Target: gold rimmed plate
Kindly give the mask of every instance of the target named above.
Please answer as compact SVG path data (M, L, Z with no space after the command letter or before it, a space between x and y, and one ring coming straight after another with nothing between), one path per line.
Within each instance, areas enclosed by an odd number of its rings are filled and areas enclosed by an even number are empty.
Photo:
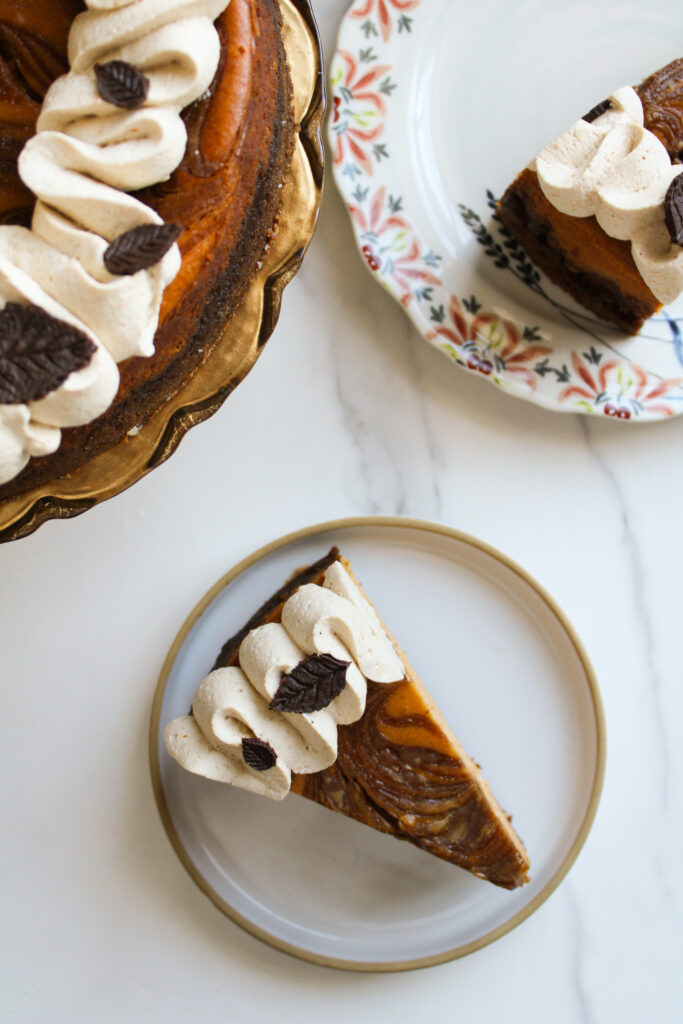
M169 650L154 699L150 730L150 765L157 804L169 840L196 884L227 916L260 939L288 953L319 964L361 971L394 971L426 966L463 956L503 936L535 911L561 882L580 851L596 813L604 773L605 727L599 690L589 659L571 624L548 593L512 560L472 536L438 524L395 517L362 517L313 526L277 540L249 556L218 580L193 610ZM184 772L166 753L162 738L163 725L189 709L195 691L223 643L296 568L323 555L333 543L348 557L375 604L471 755L482 764L487 779L527 845L531 860L531 883L513 893L501 890L410 846L293 795L279 804Z
M320 130L325 107L322 53L309 0L280 0L283 17L283 40L292 79L295 123L299 125L292 163L286 181L280 225L267 256L240 306L209 357L174 397L153 416L137 432L72 473L19 496L0 502L0 542L27 536L49 519L70 518L125 490L171 456L187 431L213 415L253 366L274 329L278 319L283 290L298 270L314 231L320 203L324 161Z

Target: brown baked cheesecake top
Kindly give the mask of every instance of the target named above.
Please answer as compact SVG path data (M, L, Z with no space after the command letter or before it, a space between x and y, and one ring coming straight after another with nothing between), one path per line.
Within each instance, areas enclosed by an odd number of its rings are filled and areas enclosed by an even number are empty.
M116 165L115 123L129 121L134 142L121 129L119 150L134 164L135 179L122 180L119 167L109 168L100 176L113 178L129 222L143 208L146 224L170 229L170 235L137 240L147 254L162 258L139 272L130 263L130 245L124 255L129 265L102 268L104 250L88 253L86 271L101 286L96 292L134 292L145 276L152 280L152 318L112 312L105 298L94 314L106 333L116 333L121 321L131 321L125 345L101 344L97 356L109 371L103 412L94 417L78 413L50 417L49 406L59 404L54 395L18 402L19 391L5 404L0 390L0 444L12 432L14 450L0 457L0 500L72 470L121 439L173 395L211 351L254 274L275 226L293 142L290 86L280 32L281 18L276 0L203 0L161 5L152 0L124 4L91 0L88 10L75 0L32 0L17 13L5 3L0 21L0 113L13 127L0 169L0 211L5 223L26 223L32 200L17 171L17 152L28 138L18 165L23 174L26 152L50 142L50 157L64 164L64 142L48 138L58 133L67 137L66 146L93 150L105 143L110 162ZM68 249L67 263L73 264L77 239L59 222L56 238L51 207L70 224L83 211L83 195L65 211L60 187L53 187L40 167L32 179L33 191L48 190L35 209L32 234L47 234L52 248ZM162 175L145 176L145 162L158 136L175 158ZM96 208L94 231L105 247L123 234ZM72 79L88 83L82 127L74 131L72 118L78 111ZM62 295L51 304L32 301L58 320ZM79 152L76 160L88 176L100 171ZM61 400L77 378L74 374L54 391ZM162 86L172 93L172 118L164 107ZM27 454L36 455L18 475L10 472ZM151 47L162 48L166 64L160 67ZM66 313L82 328L84 310ZM86 220L96 205L86 189ZM144 33L130 27L131 14L144 24ZM110 134L92 125L99 113ZM142 340L135 336L133 320L143 323ZM0 381L9 358L0 351ZM56 82L71 57L71 74ZM93 376L91 366L85 366L80 377ZM141 100L134 91L148 89Z
M529 864L526 851L474 762L463 749L424 686L397 648L347 563L335 547L322 560L299 571L255 613L244 628L226 642L211 673L199 684L190 714L168 723L163 733L168 752L188 771L279 800L294 792L385 833L404 840L501 887L513 889L527 881Z

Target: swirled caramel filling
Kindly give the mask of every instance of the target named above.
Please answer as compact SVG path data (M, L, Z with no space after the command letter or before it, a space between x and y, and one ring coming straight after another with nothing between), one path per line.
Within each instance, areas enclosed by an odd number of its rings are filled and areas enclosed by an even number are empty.
M644 124L662 143L668 151L672 163L683 163L683 58L679 58L651 75L636 88L643 107Z
M359 722L339 729L339 751L336 763L323 772L295 777L291 790L375 828L407 840L429 852L502 887L512 889L526 882L529 863L525 852L470 758L457 748L436 723L409 676L399 683L384 685L369 683L366 710Z

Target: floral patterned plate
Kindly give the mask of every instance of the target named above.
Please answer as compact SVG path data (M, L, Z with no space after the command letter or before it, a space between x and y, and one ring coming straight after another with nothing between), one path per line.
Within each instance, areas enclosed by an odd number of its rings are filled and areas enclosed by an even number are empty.
M646 6L629 0L578 1L570 6L532 0L511 4L490 0L475 5L456 0L355 0L342 22L331 72L333 105L329 128L336 181L349 209L359 248L370 271L401 303L423 336L459 365L486 378L509 393L557 411L604 415L623 421L652 421L683 413L683 300L649 320L637 337L629 338L593 317L541 274L497 219L495 200L534 154L616 86L636 82L679 55L679 0L651 0Z

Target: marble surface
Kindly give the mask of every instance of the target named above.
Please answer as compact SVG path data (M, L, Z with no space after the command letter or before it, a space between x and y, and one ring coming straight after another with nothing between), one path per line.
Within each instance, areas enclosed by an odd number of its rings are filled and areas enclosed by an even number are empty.
M328 181L318 233L300 275L287 290L279 328L255 369L215 417L190 433L172 459L126 493L70 522L50 523L25 540L0 547L0 658L4 709L0 725L4 758L2 872L4 883L0 1018L6 1022L177 1021L213 1019L301 1021L322 1013L329 1024L355 1019L406 1022L437 1015L489 1021L507 1012L525 1024L673 1020L681 1004L683 799L680 608L683 419L641 428L548 413L507 397L452 366L418 337L399 308L372 280L356 255L345 209ZM225 919L195 888L167 842L152 799L146 747L150 701L164 653L191 606L217 577L254 547L303 524L341 516L382 511L436 519L478 535L518 560L557 597L586 642L602 687L608 726L608 765L602 805L588 842L566 881L541 909L510 935L464 960L407 975L353 976L304 964L262 945ZM317 0L316 9L328 55L345 0Z

